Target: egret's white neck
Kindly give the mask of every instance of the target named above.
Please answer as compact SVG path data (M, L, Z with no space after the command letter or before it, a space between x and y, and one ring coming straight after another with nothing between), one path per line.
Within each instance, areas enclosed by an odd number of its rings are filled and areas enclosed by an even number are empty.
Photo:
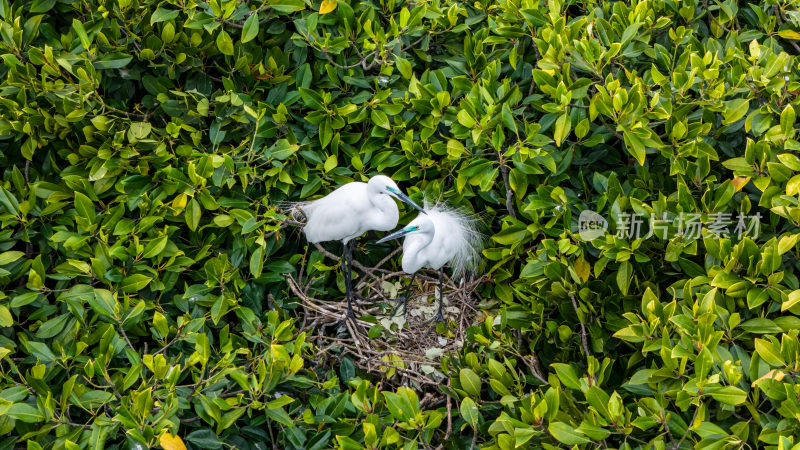
M403 245L402 268L407 273L414 273L421 269L425 265L428 260L426 253L426 247L430 244L433 239L433 231L428 232L416 232L406 236Z
M397 214L399 220L399 214L394 199L389 195L380 187L373 184L368 184L367 188L368 192L368 197L373 206L385 213L391 214L393 210Z
M373 183L367 183L367 196L371 204L376 210L369 219L372 229L383 231L387 231L394 228L399 220L399 210L393 198L384 191L382 187Z

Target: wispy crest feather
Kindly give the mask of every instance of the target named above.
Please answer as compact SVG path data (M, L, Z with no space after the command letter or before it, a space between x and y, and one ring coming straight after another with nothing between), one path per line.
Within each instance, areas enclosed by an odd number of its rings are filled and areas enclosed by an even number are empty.
M277 211L288 216L294 220L300 222L304 222L308 219L302 209L314 201L302 201L298 202L290 201L279 201L274 203L276 207Z
M475 270L481 261L481 253L485 244L485 237L479 230L480 222L477 215L468 212L461 208L454 208L440 202L432 202L426 197L423 208L438 230L444 230L450 239L456 240L456 251L450 262L452 270L454 276L459 276L470 270Z

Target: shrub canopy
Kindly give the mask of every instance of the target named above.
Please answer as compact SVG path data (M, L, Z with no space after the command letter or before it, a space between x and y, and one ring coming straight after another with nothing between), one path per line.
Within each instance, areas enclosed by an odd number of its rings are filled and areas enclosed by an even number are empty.
M561 446L639 448L797 448L800 438L798 230L800 182L796 121L800 14L796 2L598 1L325 1L0 0L0 290L0 434L3 448L137 447L250 448L433 448L552 448ZM388 173L418 202L424 195L481 213L490 235L481 315L460 352L442 358L447 403L421 403L421 392L356 370L348 359L338 367L319 365L285 280L304 263L317 296L342 299L341 277L324 255L282 226L279 202L311 199L345 182ZM594 240L581 237L580 211L596 210L609 224ZM366 245L365 266L387 256L382 248Z

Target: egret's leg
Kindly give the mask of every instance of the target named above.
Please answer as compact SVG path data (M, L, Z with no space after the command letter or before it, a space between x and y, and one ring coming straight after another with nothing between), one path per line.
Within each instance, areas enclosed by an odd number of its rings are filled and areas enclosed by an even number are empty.
M363 302L368 300L367 298L362 296L357 293L353 285L353 277L352 275L354 270L353 263L353 257L354 241L348 241L346 252L347 265L346 282L346 286L349 285L349 289L350 295L354 304L358 305L359 300Z
M439 286L438 310L436 316L424 323L433 323L431 330L435 329L437 324L441 321L449 331L450 329L443 315L442 309L443 303L443 273L440 268L439 274L439 278L438 282Z
M341 268L342 268L346 292L347 308L347 317L355 317L352 306L354 302L352 288L352 283L350 267L350 256L352 252L352 241L350 241L343 245L343 251Z
M348 276L350 284L350 290L352 298L355 304L359 305L358 304L359 301L363 302L367 302L368 298L361 295L357 292L353 283L353 272L359 273L354 266L353 261L354 239L348 242L349 247L348 254Z
M407 302L410 297L412 293L412 287L417 273L413 273L409 284L405 291L405 295L391 300L398 303L392 312L390 317L394 317L398 310L402 305L403 311L404 316L407 311Z

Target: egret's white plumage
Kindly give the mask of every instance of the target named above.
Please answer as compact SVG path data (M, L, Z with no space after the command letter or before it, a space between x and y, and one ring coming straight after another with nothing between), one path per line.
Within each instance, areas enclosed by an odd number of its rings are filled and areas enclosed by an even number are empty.
M399 210L393 198L399 199L420 211L424 211L405 195L391 178L379 174L371 178L367 183L353 182L344 185L318 200L293 204L293 215L302 215L306 221L303 228L308 242L313 243L329 241L339 241L343 243L342 265L348 304L348 317L353 317L352 303L354 295L351 275L353 240L368 231L389 231L395 227L399 219Z
M414 274L425 267L440 271L439 284L439 305L437 314L431 321L445 321L442 312L442 279L441 272L446 264L452 268L454 277L463 275L465 271L476 268L480 260L479 256L483 245L483 237L478 231L476 218L460 210L448 207L442 204L430 205L426 202L424 210L425 214L421 214L405 227L378 241L379 243L405 236L403 244L402 269L405 273ZM410 293L396 300L400 302L392 314L402 305L404 309Z
M308 242L313 243L338 240L346 243L370 230L381 231L389 231L395 227L399 219L399 211L392 195L415 206L400 190L395 182L387 176L378 175L371 178L367 183L353 182L343 185L324 197L314 201L296 204L295 207L301 211L306 218L304 229Z
M424 208L426 213L418 215L404 230L414 229L406 234L403 245L402 268L404 272L411 274L416 272L425 267L433 269L440 269L448 263L451 267L454 275L461 275L466 270L474 269L479 261L480 249L482 242L481 234L476 229L476 220L462 211L439 204L432 206L426 203Z

